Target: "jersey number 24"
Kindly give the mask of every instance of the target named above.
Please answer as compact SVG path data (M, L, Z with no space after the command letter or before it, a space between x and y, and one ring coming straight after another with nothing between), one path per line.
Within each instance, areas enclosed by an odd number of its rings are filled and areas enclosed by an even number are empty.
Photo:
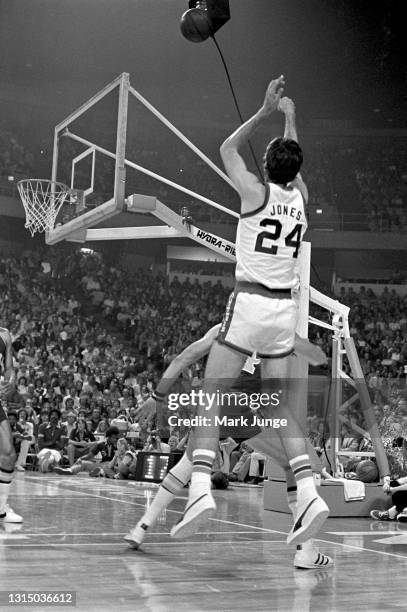
M276 241L280 238L283 226L279 220L275 219L263 219L260 223L260 227L269 227L273 231L263 231L258 234L255 246L255 251L269 254L276 255L278 251L278 245L267 246L263 245L265 240L272 240ZM294 248L293 257L297 258L299 249L301 242L302 224L297 224L294 228L285 238L285 246Z

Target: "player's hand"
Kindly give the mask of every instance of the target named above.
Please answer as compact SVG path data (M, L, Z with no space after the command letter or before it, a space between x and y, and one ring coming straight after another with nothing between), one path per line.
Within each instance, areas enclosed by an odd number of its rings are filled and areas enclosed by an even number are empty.
M275 111L278 106L284 89L285 81L284 76L282 75L279 77L271 81L267 88L262 108L263 111L268 114Z
M287 97L282 97L279 102L278 105L278 110L286 115L294 115L295 113L295 105L292 99L291 99Z

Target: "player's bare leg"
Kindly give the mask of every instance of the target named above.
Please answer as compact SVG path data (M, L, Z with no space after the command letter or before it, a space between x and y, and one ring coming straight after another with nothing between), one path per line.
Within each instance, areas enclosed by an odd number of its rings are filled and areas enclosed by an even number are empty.
M133 529L123 538L129 543L132 548L137 549L140 547L149 528L154 525L158 517L163 511L183 489L190 480L192 471L193 435L191 434L188 443L187 448L181 459L168 473L163 480L151 505Z
M197 416L203 421L194 430L193 467L188 499L184 513L181 519L171 531L171 536L178 538L185 537L195 532L206 519L214 513L216 506L211 491L211 469L216 454L219 438L219 425L217 421L220 415L219 394L228 391L240 373L248 355L243 354L215 341L209 354L207 363L202 391L205 399L198 407ZM214 402L209 405L205 398L212 398Z
M15 464L17 459L13 444L12 432L9 424L3 410L0 408L0 494L0 523L19 523L23 522L23 518L14 512L7 503L11 484L13 479Z
M273 435L273 431L267 430L251 439L247 440L247 444L254 450L263 454L273 459L284 469L286 477L287 495L287 502L295 523L297 512L297 484L291 468L288 462L279 437L277 435ZM301 544L297 544L294 560L294 567L301 569L316 569L329 567L333 566L333 559L327 555L320 553L318 549L314 546L312 539L307 539ZM318 462L318 458L310 443L307 440L307 449L309 453L311 461L311 465Z
M272 393L279 391L279 404L272 407L272 418L286 419L287 427L280 427L277 431L289 463L295 477L297 488L297 510L296 519L287 539L287 544L300 544L312 537L317 533L329 514L329 508L317 492L314 481L311 466L304 435L296 419L289 409L288 403L289 381L289 357L275 359L264 359L261 364L262 370L263 390Z
M169 472L161 484L151 505L135 526L124 538L132 548L137 549L141 546L148 531L156 522L159 516L183 489L190 479L192 471L192 454L194 443L191 436L186 450L182 458ZM287 502L295 521L297 501L297 488L294 476L288 463L285 459L285 455L280 440L277 436L271 437L271 431L266 431L247 441L252 448L276 460L286 472L287 490ZM319 552L310 539L297 547L294 562L295 568L310 569L333 566L333 561L330 557ZM315 454L311 446L310 450Z

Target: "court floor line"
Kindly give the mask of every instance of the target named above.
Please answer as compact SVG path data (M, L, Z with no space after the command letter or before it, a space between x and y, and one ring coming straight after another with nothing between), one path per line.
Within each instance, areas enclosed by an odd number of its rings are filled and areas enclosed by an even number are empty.
M213 518L209 518L210 521L214 521L229 524L231 524L242 527L247 527L252 529L266 532L271 533L277 533L283 535L288 535L287 532L284 532L271 529L257 526L240 523L234 521L230 521L223 519Z
M129 532L101 532L79 533L31 533L20 530L13 533L24 535L26 537L62 537L91 536L116 536L125 535ZM236 534L249 534L253 535L253 530L249 531L222 531L224 532L214 531L196 532L195 536L196 535L219 535L221 532L223 535ZM170 532L166 531L167 532L149 532L149 537L156 536L168 536ZM0 530L0 534L2 533Z
M328 544L338 545L347 548L355 549L355 550L372 552L386 556L390 556L402 559L407 562L407 556L389 552L383 551L352 545L346 543L329 540L318 538L314 538L314 540ZM249 525L244 524L231 521L227 521L220 519L212 518L208 520L215 520L219 522L223 522L232 524L243 527L249 527ZM287 535L287 533L285 532L274 530L270 530L254 526L250 526L254 529L261 529L265 531L276 533L282 535ZM346 533L342 535L347 535Z
M380 537L385 537L389 535L407 535L407 529L401 529L399 530L384 530L372 531L374 530L366 531L348 531L350 532L344 531L327 531L326 533L334 535L343 536L357 536L370 535Z
M90 546L113 546L117 547L123 544L120 542L92 542L70 543L58 542L60 543L22 544L23 543L9 544L5 543L0 544L1 547L9 547L28 548L32 547L36 548L43 547L49 548L50 547L67 547ZM214 544L219 545L231 544L234 545L241 542L226 540L228 541L222 541L216 540L215 542L189 541L181 541L159 542L153 543L149 541L148 546L181 546L192 545L196 546L198 544L201 546L206 544L212 547ZM285 543L285 540L257 540L245 539L242 543L246 544L262 544L266 542L270 544L275 543ZM132 550L130 546L128 550Z
M384 551L380 551L373 549L348 544L319 538L315 538L316 541L323 542L327 544L336 545L343 547L361 551L372 552L384 556L388 556L402 559L407 562L407 557L402 555L397 554ZM287 536L287 532L259 527L233 521L229 521L215 518L211 518L210 520L234 525L263 531L270 533L274 533ZM115 499L97 494L85 493L88 496L105 499L115 502L119 502L137 506L145 507L145 504L118 499ZM167 511L182 514L184 512L169 509ZM38 483L39 479L28 477L30 480L34 480Z
M386 552L364 547L361 547L344 543L328 540L317 538L315 538L315 541L338 545L343 547L352 549L364 552L371 552L385 556L395 557L396 558L401 559L407 562L407 555L399 555L395 553Z

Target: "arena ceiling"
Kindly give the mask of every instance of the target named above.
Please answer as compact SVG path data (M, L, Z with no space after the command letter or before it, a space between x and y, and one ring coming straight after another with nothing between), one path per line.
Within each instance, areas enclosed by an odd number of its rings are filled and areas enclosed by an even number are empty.
M199 116L212 118L214 122L237 121L237 116L220 58L212 41L196 44L187 41L180 35L179 20L187 5L186 0L0 0L0 109L4 123L8 115L17 120L23 116L35 118L36 125L45 130L118 74L126 70L142 93L172 118L199 120ZM301 117L307 119L336 118L389 126L404 125L406 114L406 44L401 16L403 0L231 0L231 19L216 35L226 60L244 116L255 110L269 78L284 72L288 82L287 93L296 99ZM20 114L17 118L13 113L13 104Z

